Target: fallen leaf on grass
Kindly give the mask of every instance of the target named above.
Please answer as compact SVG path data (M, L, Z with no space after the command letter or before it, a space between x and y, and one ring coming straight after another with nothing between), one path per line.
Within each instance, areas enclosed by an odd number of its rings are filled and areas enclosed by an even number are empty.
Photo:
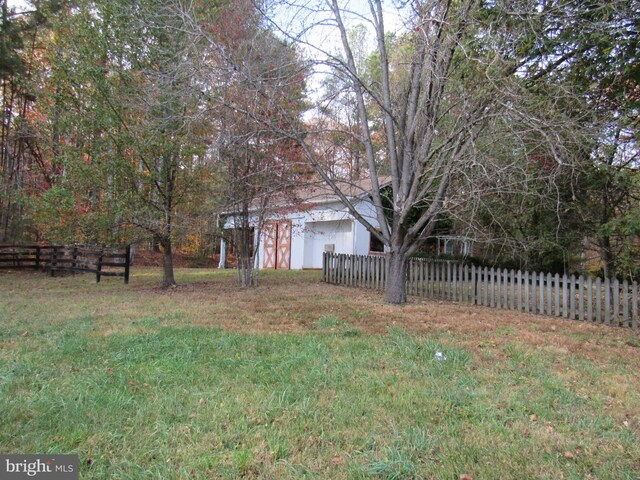
M569 460L573 460L574 458L574 454L572 452L568 451L564 453L564 457Z
M461 480L473 480L473 477L467 474L463 474L458 478Z
M29 332L28 331L24 331L21 335L21 336L26 338L27 337L29 336Z

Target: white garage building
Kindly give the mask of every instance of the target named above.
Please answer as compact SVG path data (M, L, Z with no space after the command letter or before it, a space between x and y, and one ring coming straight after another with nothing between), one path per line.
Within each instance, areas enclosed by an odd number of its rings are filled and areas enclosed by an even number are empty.
M365 255L385 252L383 246L348 210L331 189L323 185L312 185L298 190L293 196L295 200L277 202L264 216L262 232L257 228L258 212L251 212L250 221L259 244L256 260L256 267L267 269L313 269L322 268L323 252L328 251L339 253ZM371 182L367 179L351 184L341 190L349 193L349 197L359 213L376 228L380 226L369 194ZM230 212L224 222L224 229L232 229L240 223L236 214ZM388 181L381 178L381 184ZM220 265L225 265L222 257Z

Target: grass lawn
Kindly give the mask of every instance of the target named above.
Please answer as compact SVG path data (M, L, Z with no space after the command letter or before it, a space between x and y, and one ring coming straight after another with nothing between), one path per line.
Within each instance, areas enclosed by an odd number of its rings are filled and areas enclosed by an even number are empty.
M130 286L113 277L96 284L91 276L50 278L40 273L0 273L0 453L74 453L80 456L82 479L265 478L368 478L485 479L640 479L640 337L634 332L507 311L413 299L405 307L386 306L377 293L321 284L319 272L266 272L258 289L243 292L235 287L233 272L178 270L178 289L159 290L160 269L133 269Z

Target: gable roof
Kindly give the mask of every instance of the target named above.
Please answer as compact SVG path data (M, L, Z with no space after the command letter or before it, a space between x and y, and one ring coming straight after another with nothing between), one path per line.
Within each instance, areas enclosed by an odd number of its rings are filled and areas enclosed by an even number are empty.
M333 189L325 181L321 180L311 183L307 183L295 189L293 193L294 198L303 203L321 203L340 202L340 199ZM372 189L372 182L370 177L353 181L341 180L336 181L336 184L340 190L348 198L355 198L364 196L370 193ZM380 187L391 183L391 176L382 176L378 178ZM274 198L274 205L281 203Z
M285 191L283 189L270 193L270 197L267 208L269 210L275 210L286 208L297 207L297 209L302 209L321 204L342 202L333 189L323 180L315 180L306 182ZM354 199L360 197L364 197L370 193L372 189L372 182L370 177L353 181L341 180L336 181L336 184L348 199ZM391 184L391 176L378 176L378 182L381 187ZM263 198L254 199L251 205L250 211L257 211L260 207L260 203ZM232 214L239 211L239 204L231 205L229 210L222 214Z

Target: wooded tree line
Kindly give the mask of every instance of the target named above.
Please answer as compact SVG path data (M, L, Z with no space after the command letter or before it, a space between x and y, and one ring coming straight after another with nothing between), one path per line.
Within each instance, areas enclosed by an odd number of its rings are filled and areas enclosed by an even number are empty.
M0 169L0 241L35 240L103 242L157 241L165 254L165 285L172 285L171 253L175 243L216 230L216 213L233 210L264 209L275 194L308 178L312 169L349 204L337 181L371 177L380 228L368 227L389 249L391 270L387 301L403 303L406 262L445 222L456 233L478 239L486 261L539 270L571 269L585 249L598 253L606 276L637 276L640 217L638 208L639 8L635 1L524 0L428 0L404 3L316 1L258 2L247 0L112 0L37 1L27 12L16 12L3 0L0 69L2 85L2 147ZM247 271L252 269L249 227L244 223L236 232L236 243L245 253Z
M260 124L248 120L247 114L224 106L232 99L247 111L274 116L265 100L246 90L220 54L222 48L248 63L263 83L293 116L299 109L301 87L294 86L295 78L282 85L280 62L295 64L291 48L262 27L252 4L205 2L200 4L170 0L37 2L32 11L21 13L9 10L4 0L3 54L7 67L3 72L3 148L1 209L2 219L1 242L28 238L58 242L116 243L150 241L159 243L164 255L165 286L174 284L172 258L174 243L217 242L216 212L241 205L246 211L251 203L263 197L289 174L294 148ZM199 41L189 29L192 23L208 31L208 43ZM234 242L242 247L242 237Z

